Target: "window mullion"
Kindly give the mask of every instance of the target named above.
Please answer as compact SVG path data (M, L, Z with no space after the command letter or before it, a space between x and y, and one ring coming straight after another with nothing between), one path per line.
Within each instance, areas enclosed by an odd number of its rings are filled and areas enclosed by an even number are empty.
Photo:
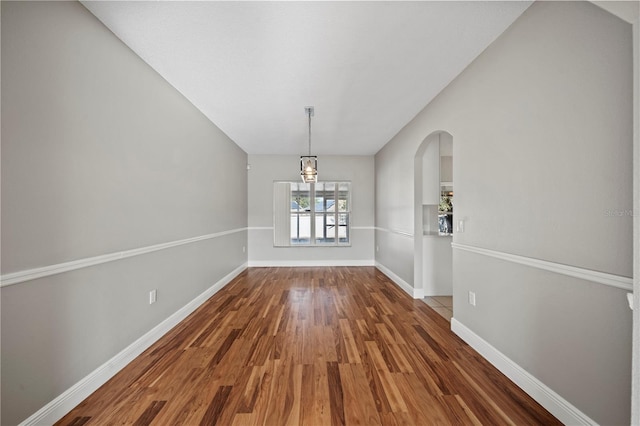
M340 184L336 183L334 189L334 227L335 236L334 241L334 245L338 245L339 243L340 228L339 217L339 185Z
M327 232L327 204L326 189L323 195L323 208L322 223L323 221L322 235L323 241L324 239L325 243L328 237Z

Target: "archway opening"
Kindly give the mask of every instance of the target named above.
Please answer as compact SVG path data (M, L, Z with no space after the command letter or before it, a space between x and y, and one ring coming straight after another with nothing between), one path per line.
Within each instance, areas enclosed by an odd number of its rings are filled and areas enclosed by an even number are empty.
M426 302L439 313L450 320L453 315L452 297L453 287L452 247L454 216L453 135L445 131L435 131L425 138L416 152L414 164L414 207L414 285Z

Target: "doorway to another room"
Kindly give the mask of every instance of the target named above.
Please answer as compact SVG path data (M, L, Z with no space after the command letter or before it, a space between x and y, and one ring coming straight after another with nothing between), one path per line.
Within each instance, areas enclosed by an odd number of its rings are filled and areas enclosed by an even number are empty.
M421 287L424 301L446 319L450 321L453 315L453 305L452 301L453 287L452 243L454 220L453 136L446 131L437 131L426 137L417 151L415 158L415 199L414 282L417 289Z

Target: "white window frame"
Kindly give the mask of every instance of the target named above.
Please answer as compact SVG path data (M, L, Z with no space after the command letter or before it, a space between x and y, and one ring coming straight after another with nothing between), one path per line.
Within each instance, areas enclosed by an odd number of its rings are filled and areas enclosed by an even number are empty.
M291 209L291 201L292 185L305 185L298 182L287 182L275 181L274 186L274 247L346 247L351 246L351 220L352 216L351 203L352 186L350 181L331 181L305 184L309 186L309 210L295 213ZM310 238L308 243L296 243L292 242L291 226L293 214L297 214L298 219L296 223L299 227L301 213L309 215ZM335 208L333 212L321 211L316 211L316 185L334 185L333 199ZM316 219L323 216L323 233L327 226L327 219L333 217L335 233L334 242L317 242L322 239L317 235ZM340 187L347 185L346 210L340 212L339 201L346 198L340 196ZM340 242L340 226L345 226L346 242ZM347 219L344 224L340 224L340 215L346 215ZM296 235L300 238L299 229Z

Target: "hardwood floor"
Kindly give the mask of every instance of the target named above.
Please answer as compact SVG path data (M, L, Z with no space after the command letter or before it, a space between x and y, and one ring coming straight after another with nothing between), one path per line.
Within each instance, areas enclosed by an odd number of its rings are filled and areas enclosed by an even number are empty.
M341 267L337 268L249 268L57 423L61 425L105 424L164 425L305 425L486 424L560 424L557 420L505 377L450 331L448 322L420 300L411 299L374 267Z

